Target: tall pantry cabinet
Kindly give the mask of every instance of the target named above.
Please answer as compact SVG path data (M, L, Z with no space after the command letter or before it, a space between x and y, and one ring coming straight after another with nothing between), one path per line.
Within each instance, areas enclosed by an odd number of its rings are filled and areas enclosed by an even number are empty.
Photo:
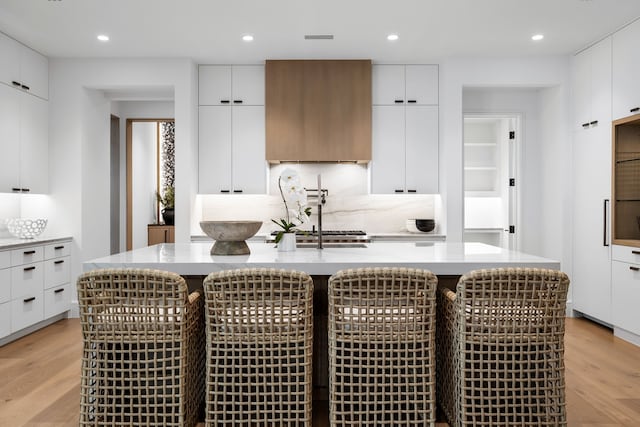
M583 314L608 324L612 324L611 295L611 253L610 240L611 166L611 86L612 78L611 69L612 41L609 37L575 56L572 65L574 127L573 150L574 178L573 219L573 265L572 284L574 309Z

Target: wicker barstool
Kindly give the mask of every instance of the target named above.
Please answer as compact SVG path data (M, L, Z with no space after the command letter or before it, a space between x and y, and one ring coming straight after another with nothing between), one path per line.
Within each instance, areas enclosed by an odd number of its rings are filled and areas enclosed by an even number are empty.
M310 276L302 272L268 269L241 269L211 273L204 281L206 308L207 362L205 419L207 426L311 426L312 418L313 283Z
M83 344L81 387L80 426L196 426L198 419L198 413L202 406L204 387L204 341L203 297L200 290L189 294L185 280L177 274L162 271L134 269L96 270L82 274L78 279L77 286Z
M438 361L437 384L438 401L451 426L562 426L567 424L566 415L564 369L564 333L566 302L569 280L565 273L553 270L525 268L476 270L461 277L455 293L443 287L438 290L437 297L438 308L437 331Z
M367 268L340 271L330 278L328 291L329 315L330 423L332 427L353 426L401 427L435 425L435 293L438 280L433 273L423 270L396 268Z

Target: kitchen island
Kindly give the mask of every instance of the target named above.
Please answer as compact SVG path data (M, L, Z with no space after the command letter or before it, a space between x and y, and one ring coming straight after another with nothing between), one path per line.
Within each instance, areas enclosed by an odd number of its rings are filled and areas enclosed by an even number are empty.
M279 252L272 243L248 242L251 251L250 255L220 256L210 256L211 241L191 243L159 244L88 261L83 264L84 271L100 268L152 268L166 270L188 276L202 276L214 271L242 268L279 268L303 271L313 276L329 276L342 269L366 267L396 267L428 269L437 275L450 276L459 276L470 270L482 268L517 267L530 267L560 269L560 262L553 260L479 243L417 242L378 242L330 247L320 250L313 247L300 247L292 252Z

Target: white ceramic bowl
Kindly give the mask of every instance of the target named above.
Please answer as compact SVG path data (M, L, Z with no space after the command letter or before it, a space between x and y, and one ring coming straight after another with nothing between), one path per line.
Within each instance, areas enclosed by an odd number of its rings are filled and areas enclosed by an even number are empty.
M46 227L47 223L47 219L14 218L7 219L6 223L8 231L15 237L23 239L31 239L40 235Z

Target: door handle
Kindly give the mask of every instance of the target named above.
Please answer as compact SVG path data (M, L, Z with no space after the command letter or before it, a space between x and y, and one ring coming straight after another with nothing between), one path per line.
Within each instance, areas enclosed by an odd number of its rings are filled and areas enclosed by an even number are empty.
M608 240L607 225L608 212L607 208L609 201L609 199L604 199L604 203L603 204L604 208L603 221L603 246L609 246Z

